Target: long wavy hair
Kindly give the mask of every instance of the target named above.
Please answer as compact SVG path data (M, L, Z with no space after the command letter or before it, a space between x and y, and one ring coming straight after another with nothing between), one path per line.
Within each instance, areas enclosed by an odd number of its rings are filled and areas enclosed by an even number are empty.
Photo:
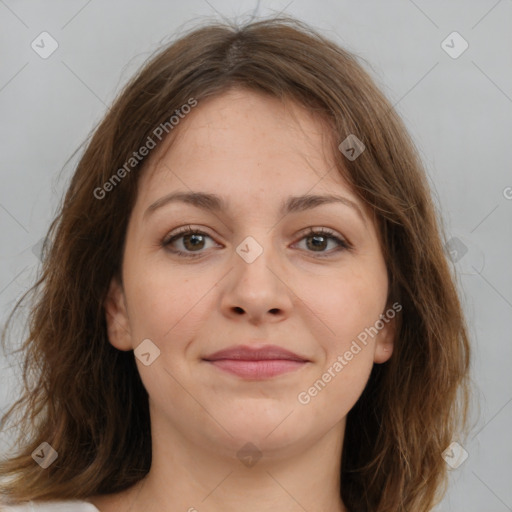
M149 157L141 158L104 198L98 193L121 167L176 110L193 98L198 102L236 87L244 87L281 99L292 99L326 121L337 169L375 214L389 276L390 300L401 304L393 355L385 364L375 364L364 391L348 415L342 455L340 495L348 509L359 512L421 512L431 510L447 490L447 468L441 452L466 433L470 398L470 345L454 272L445 254L443 229L419 156L399 116L355 56L304 23L287 15L242 24L211 21L184 33L156 52L127 84L88 139L57 214L48 230L37 281L32 288L26 338L15 352L23 352L23 393L2 417L1 428L13 421L19 432L9 456L0 462L0 493L13 503L35 500L84 499L93 495L118 492L135 484L148 473L151 463L151 440L148 396L139 376L132 352L117 351L108 341L104 303L111 278L120 274L127 224L137 193L137 183ZM59 453L56 461L44 470L30 456L42 442L47 442ZM365 151L356 159L347 158L337 146L352 133L365 144ZM9 315L7 327L19 305L19 301ZM2 337L4 349L7 328Z

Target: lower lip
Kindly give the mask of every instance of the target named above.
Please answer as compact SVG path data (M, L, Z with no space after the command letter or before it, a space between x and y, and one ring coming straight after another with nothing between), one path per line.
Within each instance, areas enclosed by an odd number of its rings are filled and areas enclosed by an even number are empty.
M307 361L279 360L258 360L254 361L248 360L243 360L223 359L221 360L208 361L216 367L227 372L237 375L243 378L252 379L264 379L269 378L296 370L304 366Z

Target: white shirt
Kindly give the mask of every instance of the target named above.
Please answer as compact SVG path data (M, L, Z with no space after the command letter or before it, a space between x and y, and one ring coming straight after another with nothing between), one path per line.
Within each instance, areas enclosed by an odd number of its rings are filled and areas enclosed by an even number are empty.
M23 505L10 506L0 505L0 511L3 512L100 512L95 506L87 502L74 500L72 501L63 501L41 502L33 502L31 501Z

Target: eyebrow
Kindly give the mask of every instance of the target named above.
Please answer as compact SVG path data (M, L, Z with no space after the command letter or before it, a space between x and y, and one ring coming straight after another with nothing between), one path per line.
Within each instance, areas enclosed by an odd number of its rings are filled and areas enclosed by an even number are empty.
M205 211L220 212L229 210L229 204L226 199L216 194L195 191L197 192L173 192L160 198L149 206L144 213L142 217L146 217L158 209L168 204L175 202L181 202L192 205ZM281 205L279 212L282 216L292 213L300 212L312 209L326 204L341 203L355 210L365 225L366 222L360 207L353 201L345 197L331 194L313 195L291 196L286 199Z

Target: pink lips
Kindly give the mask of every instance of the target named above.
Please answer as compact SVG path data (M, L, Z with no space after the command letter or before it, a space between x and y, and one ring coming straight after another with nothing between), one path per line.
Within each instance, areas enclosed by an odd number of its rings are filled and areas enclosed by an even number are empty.
M234 347L216 352L204 358L204 360L209 362L220 369L247 379L254 379L259 380L273 377L278 375L296 370L304 366L309 360L275 345L269 345L258 348L241 345Z

